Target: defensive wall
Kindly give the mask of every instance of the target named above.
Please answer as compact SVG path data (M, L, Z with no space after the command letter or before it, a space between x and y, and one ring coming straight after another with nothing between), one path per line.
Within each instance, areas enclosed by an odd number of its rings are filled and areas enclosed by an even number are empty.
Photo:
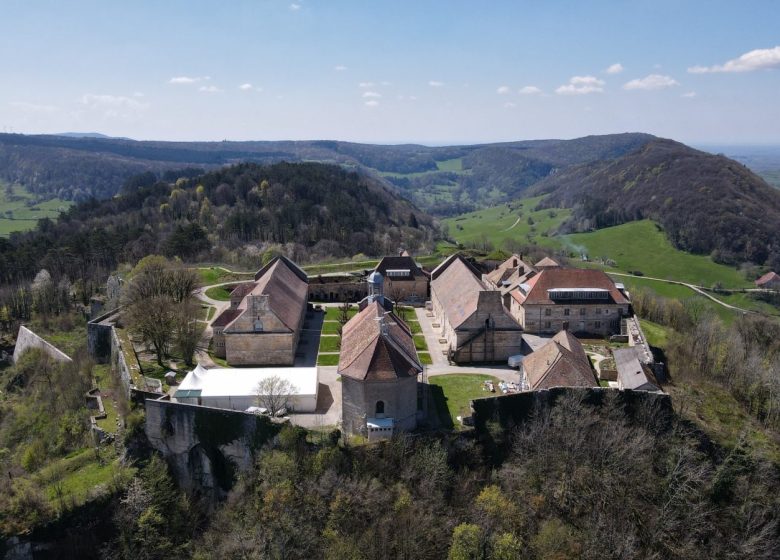
M40 349L56 361L65 362L72 362L72 359L63 352L36 334L25 326L20 326L17 337L12 360L15 364L21 356L28 350L34 348Z

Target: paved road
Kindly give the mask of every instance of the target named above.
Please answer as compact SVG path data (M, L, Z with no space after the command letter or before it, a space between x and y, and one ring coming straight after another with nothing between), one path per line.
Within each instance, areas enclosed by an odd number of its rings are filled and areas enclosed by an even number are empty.
M716 298L707 292L703 287L693 284L680 281L671 280L645 276L638 276L626 273L608 272L607 274L611 275L656 281L685 286L697 293L726 308L748 314L761 314L756 311L744 309L724 302ZM745 291L755 291L749 289Z

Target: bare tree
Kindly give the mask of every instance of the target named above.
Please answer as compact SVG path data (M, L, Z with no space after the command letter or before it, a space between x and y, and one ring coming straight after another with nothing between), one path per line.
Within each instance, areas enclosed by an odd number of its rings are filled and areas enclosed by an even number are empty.
M276 416L285 409L289 408L290 399L297 388L290 381L274 375L264 379L258 383L255 392L257 398L258 406L266 408L271 416Z
M198 321L198 315L200 307L191 301L184 301L176 306L176 317L175 322L174 343L176 348L179 352L187 365L193 365L193 357L200 341L204 330L204 325Z

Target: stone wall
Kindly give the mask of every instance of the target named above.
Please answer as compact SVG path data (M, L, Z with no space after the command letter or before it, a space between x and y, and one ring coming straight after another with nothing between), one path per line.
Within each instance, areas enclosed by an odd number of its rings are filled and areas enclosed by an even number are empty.
M161 453L168 462L180 486L187 490L217 499L224 498L232 486L238 473L249 470L254 463L256 451L277 434L281 427L266 417L240 412L172 402L165 400L145 400L146 415L145 432L152 447Z
M21 356L28 350L34 348L40 349L56 361L65 362L70 362L73 360L63 352L36 334L25 326L20 326L17 336L12 360L15 364Z
M620 333L620 319L628 314L629 306L610 303L589 303L573 302L568 305L562 304L540 305L513 305L514 312L526 331L530 333L558 333L567 323L569 332L605 336Z
M366 435L365 423L367 417L374 417L376 403L380 400L384 402L384 417L393 418L396 431L410 431L415 429L417 424L418 383L416 376L387 382L362 382L342 376L342 426L346 433L353 434Z
M504 428L511 428L522 424L541 411L555 406L558 400L567 396L573 396L592 406L602 406L608 394L616 396L626 415L635 418L641 410L649 411L649 415L645 414L645 421L667 422L673 413L670 396L666 394L640 391L620 390L595 387L593 388L562 387L543 390L531 391L478 399L471 401L475 429L480 432L488 432L487 423L496 422Z

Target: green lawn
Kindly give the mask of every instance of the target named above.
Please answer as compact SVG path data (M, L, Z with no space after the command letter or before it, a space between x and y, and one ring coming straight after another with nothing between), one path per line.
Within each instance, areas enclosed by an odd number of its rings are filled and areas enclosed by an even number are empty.
M420 325L418 321L407 321L407 324L412 333L416 335L422 333L422 330Z
M73 202L54 199L38 202L36 196L28 191L23 187L16 185L11 187L12 192L10 198L6 192L6 183L0 183L0 236L7 236L11 233L30 230L36 226L38 220L44 218L56 219L61 213L69 208Z
M480 210L455 217L442 220L449 230L450 237L461 244L468 245L485 239L493 243L494 247L500 248L507 238L521 243L532 243L552 248L560 247L560 239L551 236L561 223L571 215L571 209L561 209L534 210L542 197L535 197Z
M339 352L340 349L339 344L341 339L337 336L321 336L320 339L319 352Z
M340 309L337 307L326 307L325 321L338 321L340 314ZM358 310L356 305L351 303L348 313L348 317L351 318L357 314Z
M440 419L445 425L450 423L454 426L459 426L456 416L470 416L470 401L474 399L494 395L484 390L484 381L491 380L497 385L499 380L491 375L475 374L452 374L429 377L429 382Z
M432 359L429 352L425 351L427 352L418 352L418 357L422 365L432 365Z
M615 261L616 265L608 270L626 272L639 270L646 276L683 281L707 287L719 282L725 287L748 287L750 284L736 269L716 263L708 256L690 254L674 248L667 238L665 233L657 228L653 221L643 220L582 234L572 234L562 238L564 245L576 253L580 252L581 247L585 247L591 261L598 259L607 258Z
M319 354L317 361L317 365L322 366L337 366L339 361L339 354Z
M341 326L339 322L335 321L326 321L323 323L322 334L337 334L340 326Z
M650 321L648 320L640 319L641 328L645 335L649 344L654 347L664 349L668 342L668 338L672 332L670 328L664 326Z
M230 299L231 290L237 285L235 284L231 285L210 287L205 291L205 295L208 297L218 301L229 301Z
M236 281L248 281L252 279L254 273L233 273L218 267L211 267L207 268L196 268L201 281L201 285L206 286L225 282Z
M427 344L424 335L415 335L414 338L415 348L420 352L428 352Z
M436 164L439 171L448 172L463 172L463 165L462 158L457 158L453 159L439 161L436 161Z

